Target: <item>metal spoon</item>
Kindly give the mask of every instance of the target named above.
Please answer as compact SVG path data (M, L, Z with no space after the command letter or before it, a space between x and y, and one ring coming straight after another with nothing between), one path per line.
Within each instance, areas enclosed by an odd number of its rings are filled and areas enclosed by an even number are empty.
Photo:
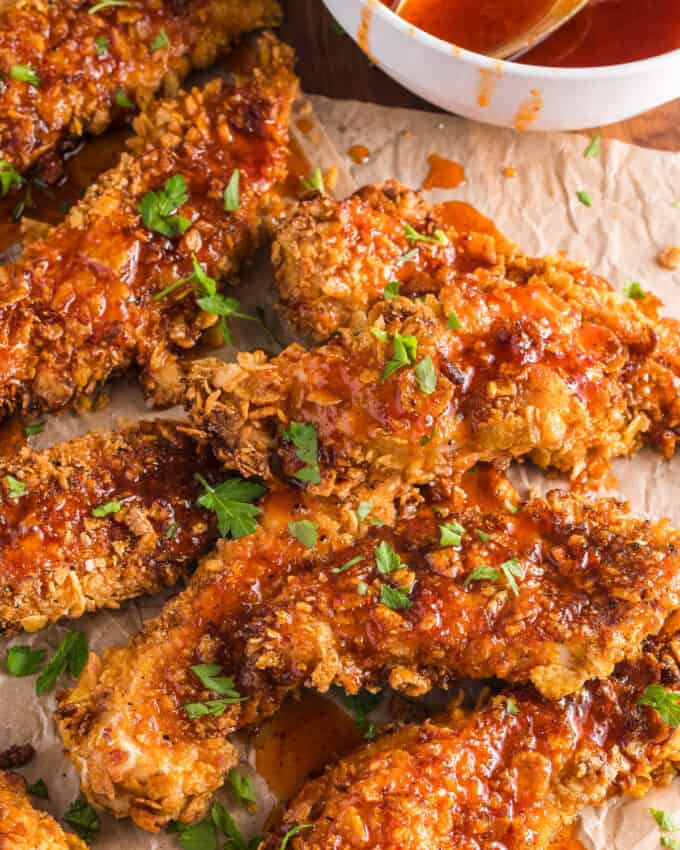
M520 34L486 54L492 58L504 59L520 55L532 47L544 40L567 22L586 6L589 0L555 0L540 20L524 32ZM405 10L409 0L399 0L394 10L398 15Z

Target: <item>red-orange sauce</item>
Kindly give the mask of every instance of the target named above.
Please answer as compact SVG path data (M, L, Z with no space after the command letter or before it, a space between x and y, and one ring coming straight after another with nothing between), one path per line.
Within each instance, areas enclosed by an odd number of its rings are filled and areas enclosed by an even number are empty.
M573 827L568 828L550 844L550 850L585 850L583 843L575 836L576 829Z
M497 228L493 221L485 216L473 206L463 201L448 201L436 206L436 214L448 225L452 226L460 233L476 232L489 234L501 242L507 242L507 238Z
M285 195L295 198L299 196L303 190L302 180L308 176L312 169L310 162L295 139L291 139L289 146L290 150L288 164L288 171L286 180L283 189Z
M304 135L308 135L312 130L314 126L313 121L309 118L303 116L297 120L297 127Z
M361 738L356 725L352 718L331 701L311 692L305 692L300 700L289 700L274 717L265 724L254 740L257 770L267 782L272 791L283 800L289 799L299 788L309 775L319 771L327 764L341 756L359 743Z
M587 67L626 63L662 54L680 48L680 0L591 0L586 8L552 36L516 60L523 63L563 67ZM456 45L482 53L491 52L538 21L551 5L551 0L408 0L399 15L418 27ZM389 7L396 7L396 0L383 0Z
M348 153L351 159L358 164L363 164L369 158L370 152L366 145L356 144L349 148Z
M463 184L466 179L466 175L463 165L458 162L447 159L437 154L430 154L428 158L429 171L422 184L422 188L427 190L436 188L449 189L455 188Z

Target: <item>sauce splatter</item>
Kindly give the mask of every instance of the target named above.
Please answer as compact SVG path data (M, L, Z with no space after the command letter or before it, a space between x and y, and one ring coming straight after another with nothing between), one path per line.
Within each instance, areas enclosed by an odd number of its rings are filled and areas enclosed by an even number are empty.
M331 701L311 692L305 692L299 701L289 700L274 717L268 721L254 739L256 769L267 782L273 792L282 799L289 799L312 773L320 771L324 766L360 743L361 737L352 718Z
M531 89L528 97L522 101L515 116L513 121L515 129L521 132L527 131L536 120L539 115L543 105L543 100L540 91L536 89Z
M456 188L466 182L466 176L464 168L461 163L444 158L437 154L432 154L428 156L429 171L422 184L422 188L428 190L437 188L450 189Z
M488 107L496 87L503 74L503 65L498 61L493 68L484 68L480 69L480 78L477 99L478 105L483 108Z
M371 62L375 61L372 56L370 49L370 32L373 12L372 8L378 0L367 0L367 5L362 7L361 14L360 24L357 36L357 43L362 50L367 56Z
M502 171L504 177L509 178L513 178L517 177L518 173L517 168L510 166L505 166Z
M314 123L310 118L306 117L302 117L297 120L296 125L300 132L305 135L309 135L314 127Z
M359 144L355 144L349 148L348 153L351 159L357 164L362 164L366 162L370 155L370 151L366 146Z

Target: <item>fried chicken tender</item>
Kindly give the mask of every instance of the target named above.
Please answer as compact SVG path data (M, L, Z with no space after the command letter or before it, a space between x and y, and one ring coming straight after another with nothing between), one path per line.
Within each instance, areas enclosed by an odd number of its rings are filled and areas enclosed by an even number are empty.
M87 845L74 835L64 832L57 822L48 814L33 808L23 778L17 774L0 771L0 850L87 850Z
M119 103L123 98L143 109L148 106L154 94L162 88L172 95L191 68L208 67L240 34L278 22L280 10L275 0L252 0L246 4L233 0L190 0L182 3L160 0L138 4L98 4L91 0L66 0L57 4L44 0L16 0L0 15L0 68L4 82L0 95L0 159L23 172L66 139L104 131L112 121L132 114L131 108Z
M122 601L172 585L209 549L217 536L213 514L195 505L202 488L195 478L197 472L214 481L219 469L206 447L189 438L176 423L159 421L139 423L117 432L94 433L41 452L25 448L0 470L0 634L11 635L23 630L32 632L63 617L75 617L102 607L117 607Z
M158 102L136 119L131 153L122 156L119 165L102 175L64 220L43 238L31 242L22 261L0 268L0 356L0 413L19 408L26 410L57 410L82 394L90 393L108 376L134 365L140 368L147 389L158 404L172 401L179 383L176 354L193 346L203 331L219 318L197 306L198 292L191 280L161 298L161 292L178 279L196 274L192 257L211 278L230 282L263 240L263 217L277 197L272 188L286 173L289 114L298 84L292 72L293 52L271 36L262 36L257 45L259 63L246 77L211 81L202 89L180 94L177 99ZM224 191L238 170L239 209L225 211ZM172 178L170 194L162 194Z
M128 645L91 658L77 686L59 699L58 724L67 753L78 769L87 799L119 816L130 814L140 826L153 830L172 817L188 821L200 816L234 758L227 734L271 715L291 693L306 685L325 692L334 683L353 693L364 687L378 689L387 682L408 694L421 694L436 685L446 685L459 676L504 676L521 681L533 680L550 696L575 691L588 676L607 676L617 661L638 651L646 635L659 633L666 615L679 607L680 560L675 552L676 532L627 517L621 506L608 499L590 505L571 495L552 494L547 500L531 500L518 514L468 509L442 516L425 507L415 518L375 527L368 518L353 530L345 509L329 513L327 506L284 490L264 503L262 527L253 536L221 544L205 559L188 587ZM243 699L192 719L186 707L219 699L191 670L197 664L212 664L226 676ZM317 545L307 549L292 536L291 519L317 523ZM510 555L518 557L515 596L503 567ZM473 570L484 563L497 565L497 577L475 578ZM440 541L443 523L463 540Z
M676 691L680 688L678 664L679 636L677 632L665 642L648 644L642 657L619 665L611 679L589 683L580 693L557 702L547 701L529 686L508 689L479 711L468 715L454 705L442 719L401 727L341 760L319 778L307 783L291 803L277 828L260 844L260 850L278 850L283 837L293 829L287 845L291 850L322 850L358 848L362 850L474 850L491 847L506 850L545 850L565 826L573 822L584 807L599 804L612 794L642 795L653 783L670 774L680 758L680 732L668 725L652 707L639 703L649 685Z

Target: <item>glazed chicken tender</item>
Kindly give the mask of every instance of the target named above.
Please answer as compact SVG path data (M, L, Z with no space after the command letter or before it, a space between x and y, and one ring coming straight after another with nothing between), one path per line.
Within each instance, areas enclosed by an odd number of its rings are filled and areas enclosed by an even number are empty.
M122 601L173 585L212 544L217 535L213 514L195 505L203 489L194 476L198 473L214 481L220 472L205 445L195 442L174 422L143 422L115 432L94 433L40 452L27 448L0 469L0 634L11 635L22 630L32 632L63 617L75 617L102 607L117 607Z
M328 850L356 848L363 850L455 850L492 847L507 850L545 850L586 805L602 803L609 795L630 793L638 796L669 774L680 758L680 735L675 717L671 725L647 703L650 688L676 692L680 688L678 633L662 641L648 643L641 658L619 665L611 679L590 683L578 694L553 703L542 698L530 687L510 688L471 716L454 707L442 719L399 728L341 760L319 778L307 783L291 803L278 826L260 846L260 850L278 850L285 835L294 830L286 845L292 850Z
M145 108L159 88L173 94L189 69L209 66L242 33L278 22L279 8L275 0L251 0L247 4L232 0L191 0L181 3L159 0L139 4L68 0L56 3L45 0L16 0L0 13L0 69L4 81L0 94L0 161L22 173L65 139L104 131L111 122L133 114L134 105Z
M177 354L193 346L206 328L217 323L215 290L219 282L233 282L243 261L251 257L263 238L263 217L274 199L273 186L286 174L288 119L297 84L292 72L293 52L271 36L262 36L257 45L258 65L243 77L211 81L204 87L155 104L136 119L131 153L123 155L118 166L102 175L62 223L28 245L23 261L0 268L0 413L14 410L55 410L92 391L111 374L137 365L152 398L160 404L172 401L178 388Z
M19 775L0 771L0 850L86 850L87 845L74 835L64 832L57 822L48 814L33 808L23 778Z
M220 544L214 555L205 558L189 586L127 646L91 658L79 684L60 699L58 722L66 750L79 771L88 799L118 815L130 814L140 826L152 830L172 817L188 821L200 815L234 757L226 735L272 714L291 693L306 685L322 691L339 684L350 693L389 684L413 696L463 676L502 676L519 681L533 680L544 693L557 697L574 691L590 676L607 676L619 659L638 653L645 637L660 631L666 614L678 608L679 559L675 552L675 534L665 527L631 519L612 500L587 504L572 496L555 493L546 500L532 500L518 513L423 508L415 518L380 526L367 516L355 530L344 511L334 513L288 490L265 500L262 526L253 536ZM212 665L210 675L228 677L231 699L223 703L197 665ZM314 523L315 547L298 542L300 523Z

